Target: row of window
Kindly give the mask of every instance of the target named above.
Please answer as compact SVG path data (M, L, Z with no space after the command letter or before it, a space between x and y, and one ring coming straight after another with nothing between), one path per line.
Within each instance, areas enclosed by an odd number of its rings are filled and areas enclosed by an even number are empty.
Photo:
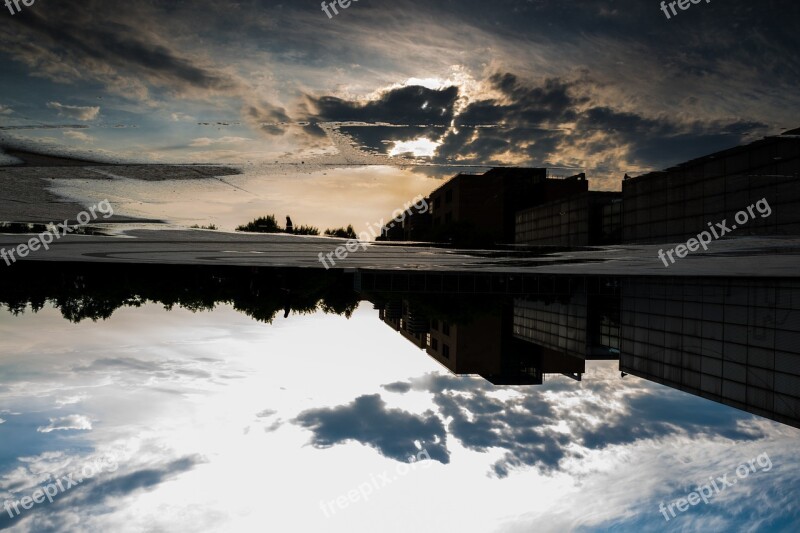
M450 326L448 322L444 321L442 323L442 334L449 336L450 334ZM431 320L430 326L433 331L439 331L439 320Z
M427 340L427 345L434 351L439 352L438 343L438 339L432 338L429 333ZM445 359L449 359L450 355L450 350L448 344L443 343L442 346L441 354Z

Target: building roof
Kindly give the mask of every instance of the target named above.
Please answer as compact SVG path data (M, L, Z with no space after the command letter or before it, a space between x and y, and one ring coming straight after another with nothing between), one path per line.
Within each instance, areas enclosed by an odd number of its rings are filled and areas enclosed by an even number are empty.
M759 147L768 145L788 139L793 139L800 135L800 127L792 130L789 130L780 135L770 136L742 145L720 151L684 162L664 170L648 172L639 176L626 178L625 181L636 180L675 171L682 170L701 165L713 160L734 155L752 150Z

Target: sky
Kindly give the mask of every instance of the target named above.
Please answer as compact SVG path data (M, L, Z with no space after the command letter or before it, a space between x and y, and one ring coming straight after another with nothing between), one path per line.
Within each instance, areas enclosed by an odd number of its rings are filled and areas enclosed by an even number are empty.
M756 137L797 127L800 38L788 22L800 16L800 6L790 1L738 1L702 3L667 19L656 2L628 1L394 1L362 0L328 19L318 2L215 1L131 2L89 0L81 3L54 1L36 3L13 15L3 11L0 114L4 126L75 125L81 128L4 130L4 137L42 139L53 144L123 158L162 160L251 161L273 162L334 155L337 146L347 144L354 152L337 154L340 161L393 162L403 154L414 153L440 165L533 165L587 169L602 177L663 167Z
M0 502L18 500L46 483L45 473L78 474L88 465L102 465L89 479L15 517L0 512L0 529L14 531L172 531L189 529L207 531L441 531L490 532L555 531L726 531L745 523L761 530L790 531L797 520L797 429L628 375L622 380L616 362L588 362L582 381L551 375L539 386L495 387L478 377L454 376L380 320L371 304L365 303L349 318L327 314L294 314L264 325L222 304L211 312L167 311L155 304L119 309L107 321L70 323L48 305L36 314L0 315ZM765 459L735 484L666 523L658 507L685 496L711 477L734 476L737 467L761 456ZM341 506L328 504L366 485L376 486L369 495Z
M635 176L800 126L800 39L791 21L800 19L800 5L790 0L702 2L667 19L656 0L527 0L392 1L359 0L329 19L315 0L280 2L260 0L140 2L47 0L3 16L0 39L0 145L31 148L119 162L226 163L244 169L244 182L235 177L212 193L236 206L222 213L218 205L202 204L189 217L173 202L157 207L144 190L116 201L145 207L124 214L165 218L176 223L214 223L226 230L264 213L291 214L296 223L328 227L371 224L458 171L479 172L496 165L547 167L554 177L586 172L594 190L620 190L623 175ZM386 201L367 209L368 194L353 198L344 212L337 207L355 189L377 185L392 191ZM170 200L192 196L196 189L184 183ZM97 190L87 187L75 196L92 201ZM327 188L328 170L346 178Z

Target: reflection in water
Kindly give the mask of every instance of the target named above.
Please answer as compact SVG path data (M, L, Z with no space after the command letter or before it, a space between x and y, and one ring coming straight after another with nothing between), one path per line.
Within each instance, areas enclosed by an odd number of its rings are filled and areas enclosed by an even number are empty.
M789 504L797 495L797 473L791 467L797 426L798 303L800 283L782 280L539 277L515 282L450 279L425 285L383 283L377 278L321 271L115 265L52 265L33 263L22 269L10 268L0 280L0 300L16 317L0 313L0 348L0 500L21 498L47 483L45 474L67 475L110 453L119 458L119 471L102 475L19 517L0 512L0 529L174 530L177 516L206 531L256 531L272 518L281 529L353 531L390 517L404 529L428 530L441 516L439 507L413 516L399 510L470 484L474 489L448 523L463 530L493 530L506 516L516 516L516 530L527 531L547 518L556 530L660 530L664 523L657 506L693 491L687 484L729 471L745 460L767 452L776 468L747 481L748 487L765 495L758 505L745 493L726 491L725 500L683 514L687 524L747 522L769 510L772 529L787 531L798 513ZM370 501L338 506L335 500L424 449L433 464L377 491ZM276 479L270 486L245 487L242 479ZM65 516L81 516L80 527L63 527ZM485 494L495 494L493 514L485 511Z
M286 315L291 311L302 313L320 311L350 316L359 302L352 288L352 277L342 274L318 272L308 275L298 270L230 268L226 267L138 265L62 264L55 266L39 263L29 263L24 268L12 269L0 279L0 303L6 305L13 314L23 313L27 307L38 312L48 301L61 311L65 319L75 322L105 319L122 307L138 307L148 302L161 303L168 309L177 306L193 311L208 311L221 304L230 304L237 310L259 321L271 323L278 313Z
M415 299L393 299L379 305L382 320L456 374L478 374L494 384L541 384L546 373L559 373L580 379L586 360L619 359L621 371L800 428L800 281L776 279L656 279L631 277L613 281L574 279L543 294L516 297L504 306L494 301L494 309L484 305L486 298L470 297L476 315L455 324L444 315L427 314L418 294ZM429 299L451 298L438 293Z
M0 279L0 301L14 313L41 309L49 300L68 321L108 319L118 308L153 302L200 312L225 303L257 320L270 323L278 314L323 312L350 316L361 300L371 301L384 322L455 375L478 375L495 385L542 385L547 374L559 374L581 381L587 360L619 360L621 371L800 428L800 281L776 279L689 279L552 277L537 282L538 293L472 294L449 292L446 284L433 291L388 291L373 280L367 290L362 279L354 283L353 275L321 271L141 265L51 265L33 263Z

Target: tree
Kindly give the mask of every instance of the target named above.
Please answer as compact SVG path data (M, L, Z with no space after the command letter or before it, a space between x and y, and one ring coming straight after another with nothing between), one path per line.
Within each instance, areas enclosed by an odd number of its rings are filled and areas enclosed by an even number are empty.
M278 224L275 215L269 215L265 217L260 217L245 225L236 227L236 231L262 233L276 233L283 232L283 230Z
M348 225L347 228L329 229L325 230L324 234L327 236L337 237L349 239L357 239L357 236L352 225Z

